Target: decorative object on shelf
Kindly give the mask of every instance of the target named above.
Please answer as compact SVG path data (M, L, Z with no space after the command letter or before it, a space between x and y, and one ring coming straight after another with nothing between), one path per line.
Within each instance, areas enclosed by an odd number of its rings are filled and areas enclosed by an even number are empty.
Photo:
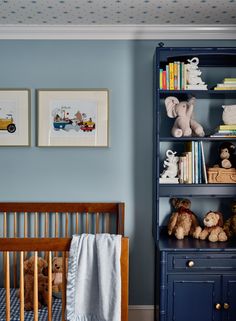
M198 238L202 240L208 239L209 241L214 242L220 241L222 242L227 241L228 237L223 229L223 216L221 212L215 211L209 211L205 216L203 220L204 225L204 229L199 228L197 229L197 233L195 233L195 238Z
M174 212L172 213L168 223L168 234L173 236L174 234L177 239L184 239L185 236L194 236L195 231L199 226L198 220L196 215L190 210L191 205L191 201L189 199L185 199L171 198L170 202L174 208Z
M161 175L160 179L160 183L178 183L179 181L180 180L176 177L178 173L178 163L179 157L175 156L176 152L171 151L173 150L167 150L166 153L166 160L164 160L164 163L163 167L165 168Z
M165 104L167 112L168 117L172 118L176 118L175 122L172 128L171 132L174 137L183 137L181 136L187 137L192 135L193 134L197 136L202 137L205 135L203 128L197 121L192 118L195 101L196 100L193 96L189 101L182 101L180 102L177 97L171 96L170 96L165 99Z
M231 209L231 213L232 211L231 217L227 219L225 223L223 228L228 238L230 238L234 236L236 236L236 202L235 200L232 204Z
M186 64L186 78L187 82L186 89L193 90L207 90L207 85L202 80L200 76L201 76L202 72L200 71L198 66L199 62L199 58L195 57L194 57L191 59L186 60L190 63Z
M231 142L226 141L222 143L221 142L219 149L219 160L217 165L214 166L216 167L220 166L219 167L227 169L234 168L236 167L236 157L234 153L235 153L235 145Z
M236 105L223 105L222 108L224 109L222 115L222 119L224 124L227 125L236 125Z
M0 146L29 146L30 144L30 90L26 89L0 89Z
M227 169L214 167L212 168L208 168L207 172L208 176L208 183L217 183L215 184L221 183L225 184L230 183L228 184L236 183L236 169L234 168Z
M79 147L108 147L108 89L93 89L89 90L83 89L41 89L37 91L38 115L38 146L63 146L70 147L74 146Z

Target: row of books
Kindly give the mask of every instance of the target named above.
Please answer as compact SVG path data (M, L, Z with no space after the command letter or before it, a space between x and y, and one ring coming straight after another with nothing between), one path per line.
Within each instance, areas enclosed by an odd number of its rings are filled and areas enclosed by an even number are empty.
M186 65L184 62L176 61L175 62L171 62L163 68L160 69L159 80L159 88L165 90L183 90L187 89L186 74Z
M209 136L211 137L229 138L231 137L234 138L236 137L236 124L231 124L233 125L221 125L217 127L215 133L211 135Z
M213 89L216 90L236 90L236 78L224 78L223 83L221 83L217 84L217 86Z
M178 173L179 183L186 184L195 184L208 183L206 168L204 153L203 148L203 143L202 141L196 142L198 141L192 141L190 142L186 142L186 149L185 147L186 152L182 153L184 154L179 157L178 169Z

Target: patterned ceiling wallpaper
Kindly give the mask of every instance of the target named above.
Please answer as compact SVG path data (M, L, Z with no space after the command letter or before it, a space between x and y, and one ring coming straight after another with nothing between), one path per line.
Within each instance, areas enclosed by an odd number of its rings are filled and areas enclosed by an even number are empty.
M69 24L73 25L102 24L193 24L236 24L236 0L0 0L0 24L34 24L65 25Z

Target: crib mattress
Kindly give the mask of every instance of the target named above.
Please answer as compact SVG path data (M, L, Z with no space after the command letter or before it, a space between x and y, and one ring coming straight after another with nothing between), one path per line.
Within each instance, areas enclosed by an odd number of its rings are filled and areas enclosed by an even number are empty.
M11 307L11 321L20 321L20 303L19 299L16 294L16 290L15 289L11 289L10 295ZM60 321L61 319L61 308L62 304L61 299L57 298L53 298L52 311L52 317L53 321ZM5 304L5 290L4 288L0 288L0 321L5 321L6 319L5 315L6 311ZM38 310L38 314L39 318L37 318L41 321L47 321L48 319L48 314L47 307L43 307L43 308ZM34 317L33 311L25 311L25 321L31 321L35 318Z

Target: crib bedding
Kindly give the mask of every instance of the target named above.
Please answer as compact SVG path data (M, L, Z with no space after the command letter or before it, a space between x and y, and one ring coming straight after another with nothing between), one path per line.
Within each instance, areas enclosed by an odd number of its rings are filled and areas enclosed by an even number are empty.
M10 293L11 307L11 321L20 321L20 303L19 299L16 294L16 289L11 289ZM52 320L55 321L61 321L61 314L62 304L61 299L57 298L53 298L52 309ZM0 288L0 321L5 321L6 319L5 295L5 290L4 288ZM46 305L44 308L38 310L38 314L39 318L40 321L47 321L48 319L48 313ZM25 321L33 321L34 319L34 315L33 311L25 311Z

